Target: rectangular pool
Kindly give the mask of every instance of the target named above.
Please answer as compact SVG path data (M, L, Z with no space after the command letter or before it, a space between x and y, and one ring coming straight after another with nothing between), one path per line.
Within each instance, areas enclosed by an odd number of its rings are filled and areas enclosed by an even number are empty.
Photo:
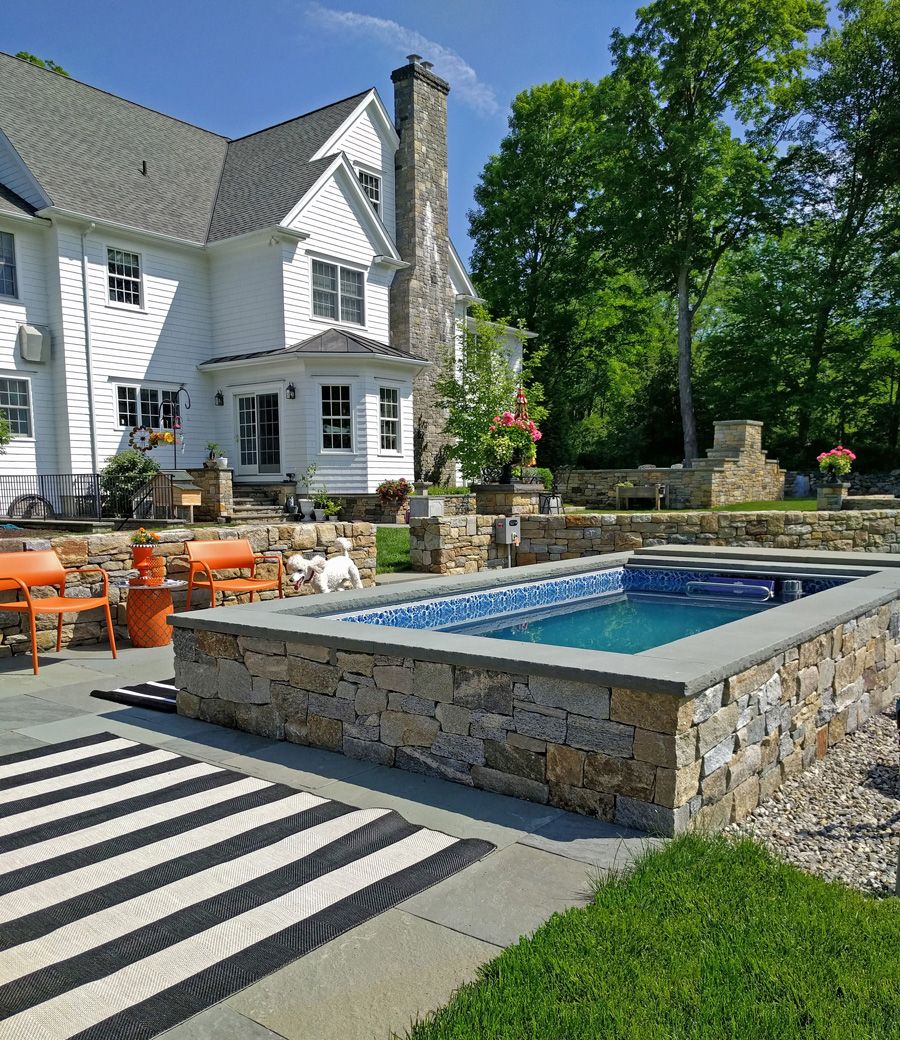
M740 575L683 568L619 566L576 575L510 585L499 589L468 594L423 598L373 609L335 615L334 620L411 629L427 629L509 641L631 654L637 654L774 608L791 598L803 598L843 583L846 579L807 575L792 580L770 574ZM731 596L723 586L709 588L715 582L742 586ZM753 601L759 591L771 597L764 603Z
M527 612L512 619L503 617L451 627L449 631L513 641L633 654L709 630L774 607L774 603L759 604L692 601L681 595L628 593L598 598L577 604Z

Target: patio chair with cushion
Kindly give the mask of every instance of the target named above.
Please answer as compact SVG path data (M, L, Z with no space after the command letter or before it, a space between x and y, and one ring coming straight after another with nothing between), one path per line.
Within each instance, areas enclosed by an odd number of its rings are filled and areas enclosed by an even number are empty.
M248 539L235 539L223 541L192 541L186 543L189 568L186 609L190 610L193 590L200 588L209 590L212 608L216 606L216 593L248 594L252 603L256 593L277 590L280 598L284 596L282 581L283 564L281 553L266 554L255 553ZM266 562L277 564L277 578L256 578L257 564ZM214 572L249 570L249 577L237 576L216 577Z
M108 575L101 567L94 565L65 568L53 550L0 553L0 592L17 592L16 601L0 602L0 612L17 612L28 616L33 668L34 674L38 674L38 664L36 630L36 618L38 614L57 614L57 651L61 650L62 632L64 615L102 608L105 614L111 652L113 657L117 656L110 608ZM92 597L70 597L65 594L68 574L98 573L102 577L103 595ZM31 590L40 587L58 589L59 595L33 596Z

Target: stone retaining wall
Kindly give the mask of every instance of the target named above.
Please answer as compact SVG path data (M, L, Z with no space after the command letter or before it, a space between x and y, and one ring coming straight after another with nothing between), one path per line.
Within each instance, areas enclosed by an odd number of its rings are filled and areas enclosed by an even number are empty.
M222 540L248 538L256 552L281 553L285 560L295 553L310 553L314 550L330 556L338 551L334 543L340 535L353 541L352 555L365 585L374 584L376 559L374 527L365 523L310 523L289 525L244 526L162 530L154 552L166 560L166 573L170 578L185 579L187 574L185 542L193 540ZM2 574L4 552L53 548L66 568L97 564L113 576L131 569L131 531L82 536L66 535L47 540L25 536L0 540L0 570ZM2 611L2 599L16 599L15 592L0 593L0 657L30 652L27 624L22 615ZM101 610L64 615L63 645L72 645L107 641ZM67 589L69 595L82 597L102 594L102 583L97 576L87 574L84 581L71 575ZM127 590L110 587L110 599L117 635L125 635ZM39 615L37 621L38 649L49 650L56 646L56 618L52 615ZM201 591L194 594L193 607L208 607L208 595ZM177 590L172 594L176 610L184 605L185 593ZM259 576L276 576L275 565L260 566ZM238 603L248 598L228 595L225 602ZM286 581L285 595L296 595L293 585ZM278 593L261 593L259 599L274 598ZM56 590L37 590L37 595L56 594ZM300 594L312 593L307 585Z
M328 645L246 637L200 629L175 630L179 714L265 736L336 751L353 758L435 776L665 834L696 828L720 828L745 816L795 772L807 767L865 719L887 705L897 684L900 607L894 602L856 618L692 696L593 685L555 677L474 669L421 656L397 657L346 651Z
M899 553L900 549L900 512L893 510L830 512L807 511L727 512L663 512L616 514L571 514L563 516L530 515L521 517L522 542L513 552L516 565L577 558L590 555L667 544L713 545ZM418 518L410 521L412 569L439 574L468 573L506 564L506 547L494 544L492 516Z
M888 494L894 496L900 496L900 468L890 471L863 473L854 472L840 479L850 485L850 495ZM812 492L827 482L827 476L817 469L815 470L796 471L788 470L785 475L785 488L792 493L796 476L801 475L809 479Z
M749 420L729 420L715 423L714 445L703 459L696 459L690 469L668 467L592 470L572 470L560 477L560 490L567 503L592 507L616 508L616 486L622 482L634 485L665 484L668 490L668 507L673 508L705 508L742 502L779 500L784 497L785 473L775 460L768 460L762 449L762 423Z

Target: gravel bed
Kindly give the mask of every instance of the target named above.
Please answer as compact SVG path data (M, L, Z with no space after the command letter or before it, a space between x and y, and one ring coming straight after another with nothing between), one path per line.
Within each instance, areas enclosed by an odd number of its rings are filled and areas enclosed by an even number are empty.
M748 818L728 828L730 832L755 837L785 860L809 872L881 896L894 894L900 838L900 774L896 718L893 711L872 717L865 726L829 750L827 757L806 771L787 780L768 802L759 806Z

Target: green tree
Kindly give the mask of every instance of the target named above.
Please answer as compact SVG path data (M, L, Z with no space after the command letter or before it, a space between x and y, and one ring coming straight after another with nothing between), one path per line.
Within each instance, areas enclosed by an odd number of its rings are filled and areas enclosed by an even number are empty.
M20 51L15 55L16 57L30 62L40 67L66 77L70 76L68 71L51 59L43 59L26 51Z
M524 91L513 100L508 132L485 166L475 192L476 207L469 213L473 276L492 313L512 314L534 332L544 354L542 363L533 366L534 376L544 388L552 422L545 429L539 452L544 463L558 465L575 461L586 445L583 424L591 428L590 443L598 450L641 382L658 345L655 324L659 302L643 281L608 260L601 250L598 230L589 223L586 203L597 189L601 169L596 145L596 84L560 80ZM604 414L597 423L590 422L596 409Z
M134 499L161 470L160 465L147 454L134 449L128 448L109 458L100 473L100 488L104 512L116 516L128 517L132 515Z
M840 327L849 303L864 296L880 255L890 255L897 245L886 241L897 233L897 188L900 181L900 4L895 0L843 0L839 6L839 24L829 28L814 52L810 76L803 89L804 121L799 133L800 143L788 157L796 180L795 218L817 254L817 271L810 298L810 324L800 396L797 436L802 447L809 446L823 369L842 339L833 332Z
M722 258L769 221L780 200L773 174L790 113L788 99L805 66L807 33L825 24L825 10L820 0L656 0L638 11L638 25L630 36L614 31L611 45L614 69L597 93L599 141L603 167L597 210L604 246L618 261L632 267L654 287L673 295L677 306L679 396L685 460L695 459L698 449L693 397L693 336L696 317Z
M7 414L4 410L0 409L0 454L4 454L11 439L11 432Z
M435 384L438 406L447 410L446 432L453 436L455 442L451 456L460 462L464 480L480 480L492 461L486 434L492 419L504 410L513 408L519 381L513 371L509 351L504 341L505 327L502 322L492 321L484 308L476 307L471 310L471 322L461 322L461 350L448 352L442 375ZM539 422L547 412L541 405L542 392L539 385L531 385L527 389L531 417Z

